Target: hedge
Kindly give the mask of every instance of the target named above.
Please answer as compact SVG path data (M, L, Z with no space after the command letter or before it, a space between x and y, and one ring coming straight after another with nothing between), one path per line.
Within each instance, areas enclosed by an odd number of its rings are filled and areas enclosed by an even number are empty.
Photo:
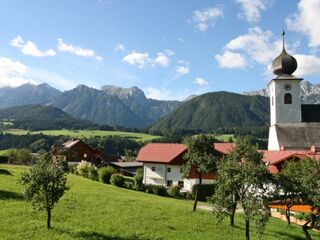
M201 201L207 201L207 198L212 196L214 194L215 190L215 184L204 184L200 185L196 184L192 187L192 195L194 199L196 188L198 188L198 200Z

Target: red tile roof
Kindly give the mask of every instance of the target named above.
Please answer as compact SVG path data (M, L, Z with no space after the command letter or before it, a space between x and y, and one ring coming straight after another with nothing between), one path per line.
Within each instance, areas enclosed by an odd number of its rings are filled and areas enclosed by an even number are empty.
M141 148L137 157L137 161L146 162L154 162L165 163L169 163L176 159L181 158L182 160L182 154L187 151L187 149L186 145L182 144L164 143L150 143Z
M227 154L231 152L235 145L235 143L214 143L214 147L216 151L223 154Z

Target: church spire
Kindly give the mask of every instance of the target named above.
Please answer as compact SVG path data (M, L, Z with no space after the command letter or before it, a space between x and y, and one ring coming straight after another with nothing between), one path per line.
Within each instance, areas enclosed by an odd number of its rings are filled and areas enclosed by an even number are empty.
M282 34L283 46L282 51L279 56L276 57L272 63L272 69L274 74L277 75L284 75L282 74L288 75L292 75L292 74L297 68L297 62L295 58L287 53L285 49L285 31L283 30Z

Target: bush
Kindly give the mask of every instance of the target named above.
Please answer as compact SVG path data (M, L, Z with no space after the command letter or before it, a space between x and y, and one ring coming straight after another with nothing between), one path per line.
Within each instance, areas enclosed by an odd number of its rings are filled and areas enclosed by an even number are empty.
M139 191L143 189L143 169L138 169L134 177L134 181L135 189Z
M135 182L133 177L123 176L124 178L124 187L130 189L134 189Z
M195 194L196 188L198 188L198 200L201 201L207 201L207 198L212 196L214 194L215 190L215 184L205 184L199 185L197 184L192 187L192 198L194 198Z
M144 185L145 192L150 193L161 196L168 196L168 193L165 187L161 185Z
M111 184L119 187L123 187L125 182L125 181L124 177L120 174L113 174L111 177L110 182Z
M73 174L77 174L77 165L73 164L69 166L69 172Z
M90 163L82 160L78 165L77 167L77 171L76 171L78 175L94 180L96 180L98 179L98 175L96 167Z
M181 187L178 185L172 185L174 186L170 187L168 192L170 196L177 197L181 196L180 193Z
M113 167L109 166L105 167L104 167L100 169L99 170L99 180L104 183L109 184L110 184L110 179L113 174L117 172L116 171Z
M27 165L32 165L35 163L35 159L31 156L31 154L30 150L26 149L10 149L8 153L8 161L10 164Z

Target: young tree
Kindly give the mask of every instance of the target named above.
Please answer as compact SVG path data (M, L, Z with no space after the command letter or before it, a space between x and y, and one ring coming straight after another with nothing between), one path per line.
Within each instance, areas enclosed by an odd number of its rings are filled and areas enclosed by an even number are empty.
M245 236L246 240L250 240L250 222L254 220L256 228L258 234L261 235L267 222L270 212L268 205L268 200L265 194L267 191L267 184L270 177L266 166L262 161L262 154L258 153L256 148L245 141L240 141L228 156L220 161L218 165L218 180L217 180L215 193L211 199L215 206L215 214L219 221L225 217L234 215L234 195L241 205L244 213L245 223Z
M290 197L292 202L311 206L311 211L310 216L307 221L302 227L305 234L307 240L311 240L312 239L308 231L310 229L314 228L316 221L320 219L320 211L319 213L320 205L320 161L308 158L301 160L293 161L289 161L285 163L282 170L280 174L282 181L280 182L280 186L284 193L290 192Z
M47 154L42 156L36 164L31 168L29 172L25 172L21 177L20 181L24 188L23 192L26 200L31 203L33 207L37 210L45 210L47 213L47 228L50 229L51 227L51 211L55 205L63 195L68 188L66 185L66 175L61 166L56 162L54 162L49 154Z
M206 173L215 173L216 169L216 164L217 160L216 155L213 144L215 140L214 136L201 134L202 135L197 135L186 139L186 144L188 148L188 152L183 157L187 160L183 168L183 173L184 177L188 177L193 168L195 168L198 174L199 184L196 188L193 209L194 212L197 206L199 189L201 188L202 182L202 175Z

